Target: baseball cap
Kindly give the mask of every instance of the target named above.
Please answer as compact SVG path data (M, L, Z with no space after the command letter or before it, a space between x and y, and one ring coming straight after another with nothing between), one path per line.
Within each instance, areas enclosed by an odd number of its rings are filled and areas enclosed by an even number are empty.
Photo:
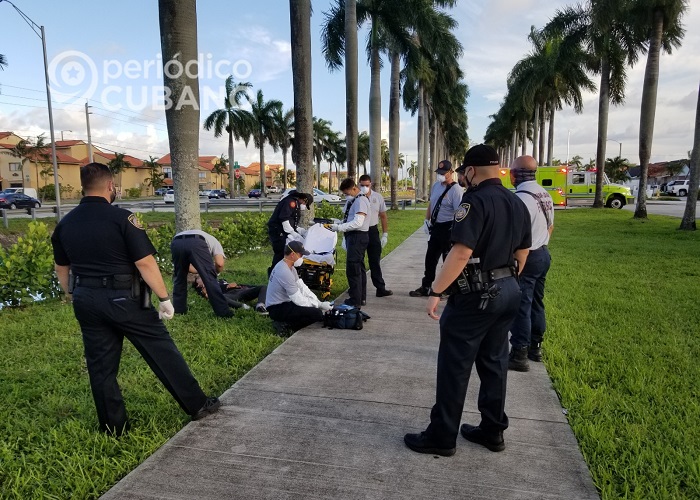
M443 160L439 162L438 167L435 171L440 174L443 174L448 172L452 170L452 165L450 161L448 160Z
M311 253L306 250L301 242L296 240L288 243L285 248L285 255L289 255L293 252L302 255L308 255Z
M498 166L500 162L499 156L494 148L488 145L480 144L470 148L466 153L462 165L456 170L463 171L470 166L474 167L483 166Z

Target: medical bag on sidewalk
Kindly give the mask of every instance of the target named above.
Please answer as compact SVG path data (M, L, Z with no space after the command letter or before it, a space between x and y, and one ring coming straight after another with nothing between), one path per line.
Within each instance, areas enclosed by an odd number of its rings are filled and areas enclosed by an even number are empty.
M364 321L370 320L370 316L363 312L358 308L354 306L342 304L343 305L336 305L329 311L325 312L324 317L324 326L329 328L362 330Z

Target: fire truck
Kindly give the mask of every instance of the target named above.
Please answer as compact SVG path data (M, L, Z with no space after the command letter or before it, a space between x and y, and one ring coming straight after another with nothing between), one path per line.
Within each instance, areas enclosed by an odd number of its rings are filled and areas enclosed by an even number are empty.
M593 204L595 196L597 171L579 171L563 166L542 166L537 168L536 181L547 190L556 206L588 206ZM634 204L634 198L629 187L610 182L607 175L603 174L603 197L606 207L620 209L627 204ZM504 186L509 189L514 190L511 180L509 168L501 168L500 173L500 178Z

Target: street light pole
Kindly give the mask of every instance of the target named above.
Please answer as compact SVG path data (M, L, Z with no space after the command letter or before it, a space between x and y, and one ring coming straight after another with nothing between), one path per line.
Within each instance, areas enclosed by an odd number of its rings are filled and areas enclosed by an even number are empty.
M91 138L91 134L89 116L90 112L89 111L90 106L86 100L85 107L85 111L87 128L88 148L88 154L89 162L93 164L93 151Z
M622 142L610 139L607 140L610 141L615 142L619 144L619 158L622 158L621 154L622 152Z

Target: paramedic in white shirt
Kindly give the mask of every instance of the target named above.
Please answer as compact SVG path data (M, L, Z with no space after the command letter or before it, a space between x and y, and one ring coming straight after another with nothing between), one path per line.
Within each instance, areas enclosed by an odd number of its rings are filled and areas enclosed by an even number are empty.
M384 198L381 194L371 189L371 176L364 174L359 179L359 186L361 193L368 197L371 209L368 236L369 234L369 241L367 249L367 253L371 280L376 289L376 297L382 297L393 295L392 291L387 289L383 278L380 264L382 251L388 240L388 225L387 210ZM378 228L379 219L381 220L382 234L380 239Z
M550 268L551 258L547 246L552 233L554 220L553 201L548 192L536 182L537 161L531 156L519 156L511 165L511 180L516 189L515 193L526 205L530 214L532 238L532 243L526 263L520 275L521 301L519 312L511 327L509 369L519 371L529 371L528 358L533 361L542 361L541 346L546 328L545 307L543 302L547 272Z

